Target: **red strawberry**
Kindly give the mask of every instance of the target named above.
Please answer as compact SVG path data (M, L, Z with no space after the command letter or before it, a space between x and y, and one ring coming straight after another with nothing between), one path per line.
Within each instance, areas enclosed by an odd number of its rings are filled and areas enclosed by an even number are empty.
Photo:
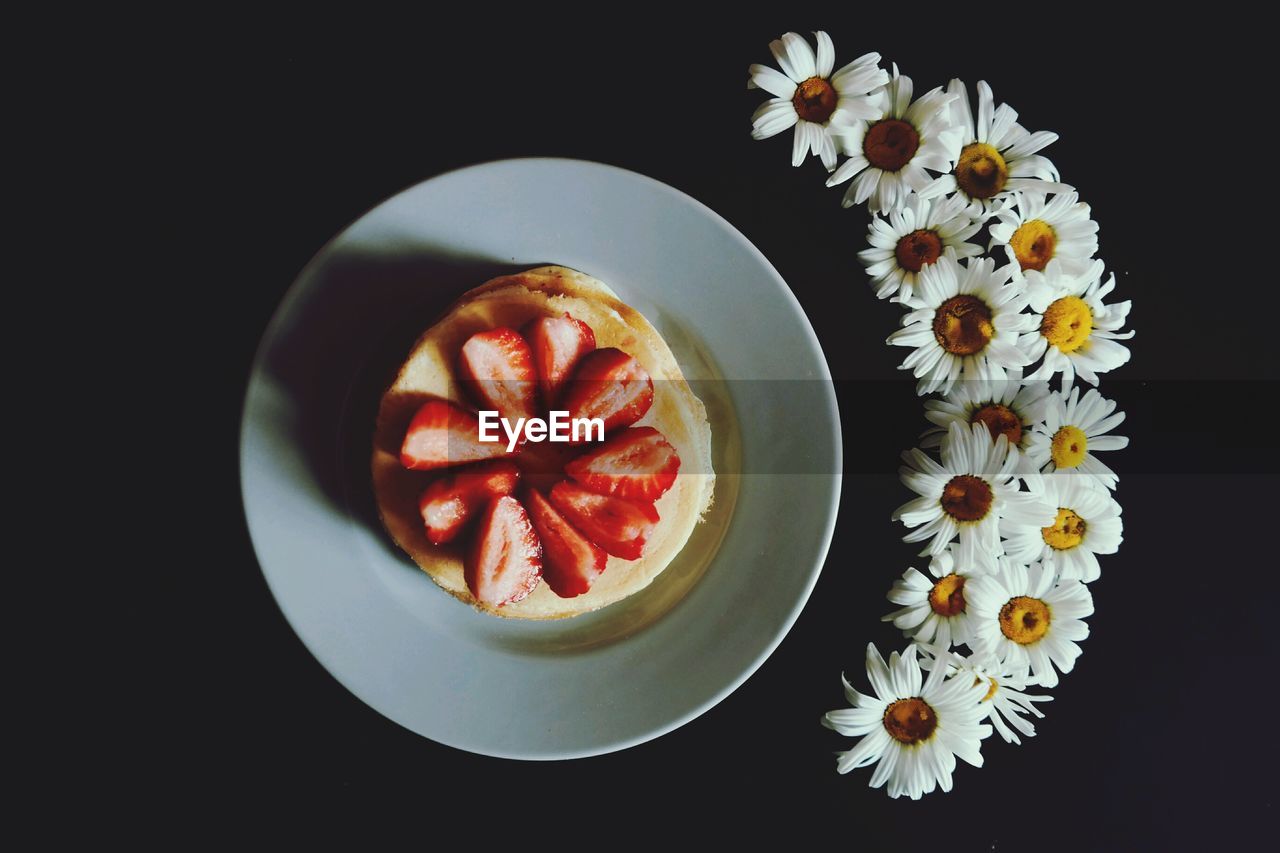
M593 491L626 499L651 502L666 492L673 484L680 466L680 459L676 451L660 432L650 426L630 428L617 433L602 444L567 464L564 471L572 478Z
M596 348L595 334L589 325L566 314L561 317L542 317L531 321L520 330L529 343L545 406L551 408L558 399L562 387L578 362L582 357Z
M596 349L582 358L563 392L563 406L570 418L602 418L606 432L629 426L641 418L649 409L653 400L654 389L651 377L635 358L616 348Z
M469 521L484 508L492 497L511 494L515 489L521 472L512 461L495 460L461 470L450 476L446 476L431 483L421 496L419 506L429 541L437 545L452 541Z
M472 335L463 345L459 357L459 373L464 386L482 409L497 411L514 424L517 418L532 418L536 413L536 378L530 346L519 333L507 327L500 327Z
M401 462L407 469L424 470L460 465L507 455L505 441L483 442L479 441L479 423L476 416L443 400L430 400L419 409L409 425L401 450Z
M588 591L596 578L605 570L608 558L605 551L586 538L563 517L539 491L530 488L525 499L535 529L543 545L543 576L552 591L562 598L574 597Z
M635 560L641 556L646 541L660 518L652 503L641 503L595 493L567 480L555 485L550 494L550 501L573 526L611 555L629 560Z
M538 583L542 567L542 547L523 505L511 495L491 498L481 517L470 553L464 563L465 577L468 587L478 602L494 607L516 602L528 596Z

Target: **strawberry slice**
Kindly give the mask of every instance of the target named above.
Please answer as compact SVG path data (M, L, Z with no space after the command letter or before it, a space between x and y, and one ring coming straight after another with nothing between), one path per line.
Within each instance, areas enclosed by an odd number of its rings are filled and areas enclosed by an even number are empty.
M605 551L586 538L565 519L539 491L529 488L525 501L534 527L543 545L543 576L554 593L563 598L574 597L588 591L596 578L605 570L608 558Z
M559 396L563 386L580 359L597 348L594 332L589 325L566 314L561 317L545 317L534 319L524 326L521 331L529 343L544 403L549 408L553 407Z
M463 384L482 410L495 410L513 423L519 418L531 419L536 413L536 378L531 350L526 340L516 331L507 327L500 327L472 335L463 345L459 357L459 373Z
M510 460L493 460L438 479L429 485L420 498L419 507L426 529L428 540L437 545L447 543L457 537L469 520L483 510L491 498L514 493L520 474L519 468Z
M570 418L601 418L606 432L629 426L643 416L652 405L654 389L651 377L634 357L616 348L596 349L582 358L563 392L563 405Z
M479 441L479 422L476 416L444 400L430 400L419 409L409 425L401 450L401 462L407 469L426 470L466 464L507 455L504 441L484 442Z
M652 502L669 490L676 478L681 461L676 451L660 432L652 427L642 426L624 430L615 434L604 443L567 464L565 470L568 475L592 491L625 499Z
M641 503L594 493L573 482L563 481L555 486L550 493L550 501L573 526L609 554L627 560L635 560L641 556L645 543L659 520L659 516L652 503Z
M465 580L476 601L495 608L516 602L528 596L538 583L542 568L542 547L523 505L510 495L491 498L480 519L473 545L464 563Z

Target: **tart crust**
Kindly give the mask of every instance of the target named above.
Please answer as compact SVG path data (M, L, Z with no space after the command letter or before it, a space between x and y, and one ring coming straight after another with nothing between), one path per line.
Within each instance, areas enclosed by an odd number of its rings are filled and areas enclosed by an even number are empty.
M464 294L420 337L381 400L376 424L372 462L373 488L381 520L395 542L445 591L480 610L504 617L537 620L568 618L612 604L648 586L681 550L712 501L715 480L711 458L711 433L703 403L692 393L669 347L653 326L600 281L565 267L546 266L492 280ZM678 452L682 464L674 486L655 503L661 519L648 540L642 557L632 562L609 556L607 567L588 592L573 598L560 598L543 582L526 599L497 608L484 607L473 598L464 580L463 561L468 535L443 547L429 543L417 505L421 492L439 472L414 472L401 467L398 451L411 418L426 400L440 397L471 409L454 378L454 365L463 342L476 332L504 325L517 329L538 316L559 316L566 312L593 327L598 347L617 347L636 357L654 379L654 404L637 425L650 425L661 431Z

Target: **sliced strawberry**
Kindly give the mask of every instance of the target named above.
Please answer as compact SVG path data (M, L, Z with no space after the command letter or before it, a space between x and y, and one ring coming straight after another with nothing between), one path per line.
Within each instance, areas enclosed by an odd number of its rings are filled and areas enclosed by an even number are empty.
M651 377L634 357L616 348L596 349L582 358L563 392L563 406L570 418L601 418L606 432L629 426L643 416L652 405L654 389Z
M532 355L528 343L520 334L511 328L500 327L472 335L463 345L459 357L459 374L464 386L481 409L497 411L514 424L517 418L531 418L537 413L536 392L537 387Z
M550 493L550 501L571 524L610 555L633 561L641 556L645 543L659 520L659 516L652 503L642 503L594 493L570 481L563 481L555 486Z
M467 523L486 507L492 497L513 494L521 472L514 462L507 460L493 460L438 479L429 485L420 498L419 507L426 529L428 540L434 544L443 544L455 539Z
M652 502L666 492L674 482L680 467L680 459L676 451L660 432L651 427L643 426L624 430L615 434L602 444L567 464L565 470L568 475L589 489L598 493L633 500Z
M558 400L562 387L581 358L596 348L595 334L589 325L566 314L561 317L542 317L531 321L520 330L529 343L545 407L551 408Z
M494 607L516 602L528 596L538 583L542 567L542 546L523 505L512 496L500 496L491 499L480 518L472 548L464 564L465 580L474 597L483 604Z
M565 479L565 465L581 450L566 443L549 441L537 442L528 441L524 444L519 454L515 458L520 470L523 483L546 493L558 482Z
M426 470L459 465L490 459L506 455L505 441L481 442L479 438L479 423L476 416L444 400L430 400L420 408L409 425L401 450L401 462L407 469Z
M528 489L525 501L534 527L543 545L543 576L552 591L562 598L574 597L588 591L596 578L605 570L608 558L605 551L585 537L564 518L540 492L534 489Z

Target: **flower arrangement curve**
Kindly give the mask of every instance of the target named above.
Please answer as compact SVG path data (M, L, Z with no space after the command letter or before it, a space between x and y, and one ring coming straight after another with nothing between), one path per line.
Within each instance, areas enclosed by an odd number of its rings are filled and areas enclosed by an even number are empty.
M1111 433L1125 418L1097 389L1100 375L1129 361L1128 301L1108 300L1116 285L1114 274L1105 279L1092 212L1042 152L1058 138L1050 131L1028 131L985 81L976 83L977 109L961 79L914 97L913 81L870 52L839 68L832 38L818 31L815 45L793 32L769 44L779 68L751 64L748 85L773 95L752 116L752 137L763 140L794 128L792 166L816 154L830 174L827 186L847 184L842 205L867 204L871 217L867 248L859 253L876 297L903 305L902 325L886 343L910 349L899 367L915 376L929 424L917 447L904 453L899 479L915 496L892 514L908 528L904 541L924 544L925 571L909 567L887 593L896 609L884 616L911 641L886 659L869 643L865 663L868 694L841 677L849 706L824 714L823 725L859 741L836 756L839 773L874 765L869 782L895 798L951 790L956 759L981 767L983 742L994 733L1015 746L1034 734L1039 705L1076 664L1094 606L1089 584L1101 575L1099 556L1116 553L1123 538L1122 509L1113 496L1119 477L1099 456L1126 447L1128 439Z

